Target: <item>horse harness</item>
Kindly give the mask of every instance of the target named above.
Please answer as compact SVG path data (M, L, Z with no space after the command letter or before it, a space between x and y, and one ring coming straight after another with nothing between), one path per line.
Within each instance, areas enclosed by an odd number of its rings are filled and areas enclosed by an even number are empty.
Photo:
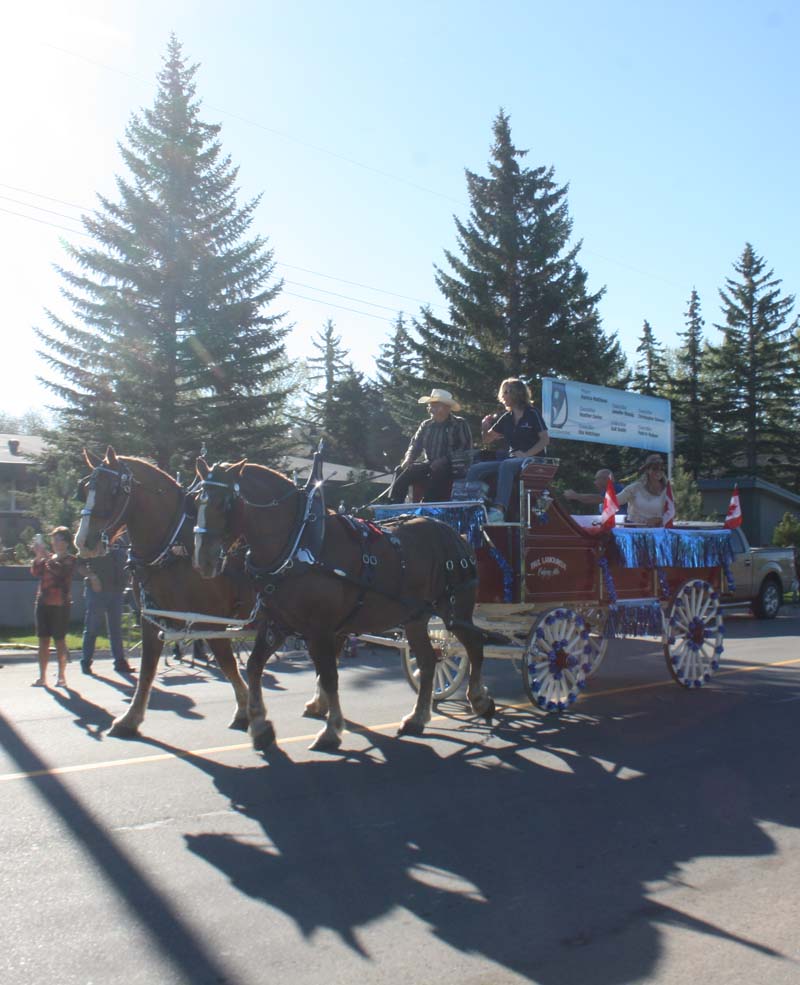
M396 529L413 518L407 515L379 525L344 514L336 514L326 510L321 475L321 457L316 454L311 474L299 500L294 526L278 559L267 567L259 567L253 562L251 549L246 550L245 565L247 573L259 586L259 601L265 606L269 604L277 590L291 577L312 571L325 573L358 588L357 600L336 627L336 632L342 632L363 607L367 594L373 592L398 603L409 610L409 614L400 621L399 626L413 621L425 613L433 614L443 598L447 601L446 625L451 626L455 620L454 610L457 590L477 582L474 558L470 555L445 561L445 588L433 602L386 591L377 585L379 562L374 543L380 538L385 538L395 552L402 582L407 567L401 539L396 534ZM360 547L359 569L354 575L321 559L324 544L326 519L337 518ZM266 504L252 503L244 497L238 483L232 487L226 483L205 479L198 486L224 486L229 496L238 498L246 505L261 508L276 506L296 491L292 488L285 496ZM234 507L230 498L222 507L227 513ZM194 533L209 533L207 529L195 526Z

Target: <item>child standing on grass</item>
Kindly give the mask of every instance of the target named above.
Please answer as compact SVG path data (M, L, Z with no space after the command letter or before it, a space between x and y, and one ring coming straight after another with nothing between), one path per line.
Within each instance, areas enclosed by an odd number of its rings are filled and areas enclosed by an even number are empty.
M71 533L67 527L61 526L52 530L50 534L52 553L48 552L42 538L36 538L33 545L36 556L31 566L31 573L40 580L35 602L35 619L38 644L39 677L32 686L47 687L47 672L51 638L55 644L58 661L57 687L66 687L66 667L69 657L65 639L69 621L71 602L71 590L73 575L82 566L76 557L68 553L72 543Z

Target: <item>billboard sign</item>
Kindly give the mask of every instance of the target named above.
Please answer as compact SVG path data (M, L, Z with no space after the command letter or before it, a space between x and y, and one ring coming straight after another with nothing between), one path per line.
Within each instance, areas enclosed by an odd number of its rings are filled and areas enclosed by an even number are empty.
M605 387L544 377L542 381L542 402L544 419L552 439L578 440L613 445L627 446L666 453L671 453L671 406L668 400Z

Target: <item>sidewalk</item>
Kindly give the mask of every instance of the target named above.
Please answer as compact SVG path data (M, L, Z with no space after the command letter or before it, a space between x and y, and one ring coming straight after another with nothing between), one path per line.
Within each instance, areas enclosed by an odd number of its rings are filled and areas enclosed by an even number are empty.
M0 666L15 663L29 663L36 664L38 660L38 653L36 649L8 648L0 646ZM96 650L94 660L111 658L110 649ZM79 664L81 652L79 648L70 651L72 665ZM56 659L55 649L51 647L50 659L55 663Z

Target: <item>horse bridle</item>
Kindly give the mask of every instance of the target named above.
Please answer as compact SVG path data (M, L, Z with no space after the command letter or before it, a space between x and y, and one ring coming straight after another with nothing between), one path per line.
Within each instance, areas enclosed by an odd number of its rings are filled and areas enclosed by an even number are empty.
M81 517L94 517L101 520L111 517L100 532L101 538L110 531L120 526L130 504L135 479L130 471L126 468L118 471L102 464L96 466L86 481L85 489L96 491L97 479L100 473L106 473L114 476L115 482L111 492L112 503L116 502L121 491L124 495L125 499L121 507L116 513L102 514L96 512L93 504L92 508L84 507L80 512Z
M304 530L308 517L310 506L310 498L303 496L303 492L292 485L285 494L265 503L258 503L247 498L242 491L239 481L231 484L206 477L198 483L198 504L203 506L203 495L207 499L206 487L224 488L225 492L221 508L223 516L227 518L237 502L256 509L269 509L279 506L295 495L301 495L301 508L298 512L298 521L290 532L287 542L287 548L279 555L280 561L275 569L259 569L254 567L250 559L250 549L248 549L246 561L248 572L256 576L280 572L290 561ZM214 530L198 524L192 529L195 534L209 534L217 536L220 540L220 555L224 557L225 551L224 545L226 533L235 537L237 532L226 527L221 530ZM213 466L209 474L213 476Z

